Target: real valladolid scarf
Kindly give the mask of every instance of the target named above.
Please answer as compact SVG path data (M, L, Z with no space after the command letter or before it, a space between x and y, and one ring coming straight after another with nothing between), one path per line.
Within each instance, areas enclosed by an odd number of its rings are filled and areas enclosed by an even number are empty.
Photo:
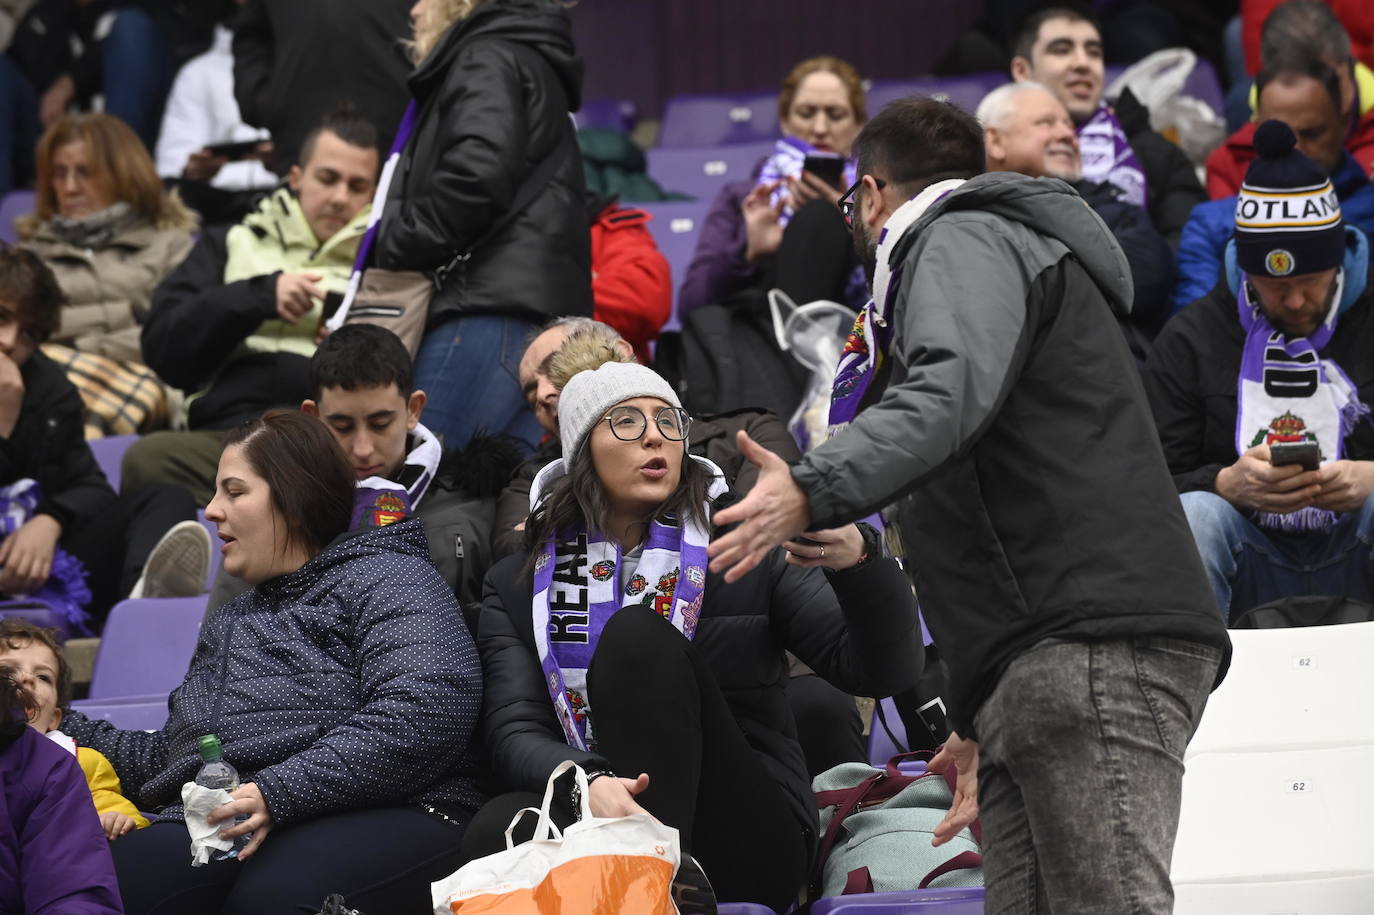
M622 607L645 604L667 619L690 640L694 636L702 604L707 573L709 529L693 519L682 525L651 522L638 566L622 591L620 583L621 547L593 529L563 530L543 545L535 563L532 609L536 646L550 695L569 744L583 750L594 750L596 742L587 688L587 672L606 622ZM544 468L535 479L531 494L532 508L551 481L567 472L561 458ZM712 476L708 504L729 488L720 469L703 458L687 456L705 467Z
M1344 439L1371 409L1360 401L1357 388L1334 360L1321 358L1318 352L1328 344L1337 327L1344 283L1344 270L1337 273L1331 308L1324 322L1309 336L1290 339L1273 327L1251 297L1249 280L1243 276L1237 296L1240 323L1246 334L1237 391L1236 454L1260 444L1309 441L1318 443L1322 462L1342 459ZM1326 530L1336 522L1335 512L1311 507L1287 514L1258 513L1255 520L1262 526L1292 531Z
M1146 176L1119 122L1108 106L1104 102L1097 110L1078 130L1083 180L1110 184L1120 192L1121 199L1136 206L1145 208L1148 200Z
M358 482L351 525L353 529L385 526L406 517L419 507L420 502L434 479L443 453L440 441L422 424L417 424L410 434L411 447L396 481L374 476Z

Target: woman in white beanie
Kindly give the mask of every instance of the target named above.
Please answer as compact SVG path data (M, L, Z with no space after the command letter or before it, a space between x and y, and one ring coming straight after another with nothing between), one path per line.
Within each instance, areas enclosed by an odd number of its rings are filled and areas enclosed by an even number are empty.
M699 859L721 900L760 902L782 912L803 887L815 848L817 814L785 693L788 649L835 685L856 695L885 696L916 684L923 662L915 601L905 576L892 560L882 558L877 532L853 526L810 534L732 585L706 571L711 511L728 488L715 465L686 453L691 421L671 387L650 369L632 363L610 363L571 378L558 401L563 455L535 478L525 552L506 559L491 570L477 638L486 676L482 731L493 771L509 794L491 801L469 827L464 850L473 857L504 848L501 835L515 810L533 804L557 763L572 758L589 773L592 811L602 817L647 811L681 832L683 849ZM572 820L570 797L560 815Z

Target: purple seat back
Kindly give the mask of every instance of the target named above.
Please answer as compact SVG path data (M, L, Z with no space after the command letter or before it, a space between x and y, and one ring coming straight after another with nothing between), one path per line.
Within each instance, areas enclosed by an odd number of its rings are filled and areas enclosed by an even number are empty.
M127 730L158 730L165 724L168 716L168 698L166 694L157 696L143 696L106 700L80 700L72 703L72 708L79 711L92 720L107 720L119 728Z
M18 235L14 225L15 218L31 213L35 206L36 195L34 191L21 190L8 192L0 201L0 240L9 243L16 243Z
M580 109L573 116L577 129L590 128L602 128L624 133L628 133L633 130L638 120L638 108L632 100L599 99L590 101L584 101Z
M680 326L677 307L678 290L685 277L687 269L691 262L701 226L709 209L710 201L692 201L688 202L662 202L637 204L653 217L648 226L658 247L670 265L670 280L674 292L673 313L662 331L677 330Z
M895 745L875 712L871 725L868 743L868 758L871 765L881 768L894 756L904 750ZM881 699L880 704L888 726L896 738L905 745L907 740L904 724L891 697Z
M96 461L112 487L118 492L120 487L122 457L129 447L140 438L136 435L122 435L89 440L89 444Z
M684 193L700 200L711 200L724 183L750 178L756 165L774 150L775 141L766 141L704 148L686 147L655 147L647 151L648 175L666 190Z
M137 696L166 695L183 681L197 642L208 598L202 595L190 598L150 598L125 600L114 606L106 622L97 655L89 694L91 699L110 699Z
M933 889L827 897L816 901L810 908L811 915L984 915L984 889L980 887L950 889Z
M920 77L911 79L874 81L868 93L868 117L872 117L889 103L897 99L913 95L923 95L941 98L951 102L970 114L975 112L978 104L987 93L1011 80L1009 73L1000 71L989 72L956 77Z
M658 142L659 147L700 147L774 140L779 136L776 91L763 92L681 95L670 98L665 107Z

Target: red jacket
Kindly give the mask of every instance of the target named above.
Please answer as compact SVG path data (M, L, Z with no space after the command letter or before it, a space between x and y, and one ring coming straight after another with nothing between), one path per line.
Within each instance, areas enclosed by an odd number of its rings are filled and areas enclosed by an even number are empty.
M1206 163L1206 189L1209 197L1213 200L1238 194L1250 162L1256 158L1252 140L1257 124L1250 122L1240 128L1208 156ZM1374 174L1374 109L1370 109L1358 123L1355 130L1347 140L1345 146L1367 174Z
M1350 38L1354 58L1374 67L1374 4L1366 0L1326 0L1346 30ZM1244 53L1247 72L1252 76L1258 73L1260 66L1260 37L1263 24L1268 15L1284 0L1241 0L1240 13L1242 20Z
M640 362L646 364L651 361L649 347L671 315L672 289L669 264L657 247L646 223L653 217L645 211L612 204L600 213L591 226L591 267L595 319L613 327L632 345Z

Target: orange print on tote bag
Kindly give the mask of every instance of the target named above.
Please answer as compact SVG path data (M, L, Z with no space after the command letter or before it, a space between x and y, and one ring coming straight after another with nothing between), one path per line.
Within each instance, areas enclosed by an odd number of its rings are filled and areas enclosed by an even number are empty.
M550 774L541 809L523 809L506 829L507 850L470 862L448 877L431 884L435 915L676 915L678 911L671 898L671 884L680 860L678 831L643 813L619 818L598 818L592 815L585 772L570 761L563 762ZM549 818L557 778L573 768L580 798L580 820L560 832ZM514 846L511 831L526 812L539 815L533 840Z

